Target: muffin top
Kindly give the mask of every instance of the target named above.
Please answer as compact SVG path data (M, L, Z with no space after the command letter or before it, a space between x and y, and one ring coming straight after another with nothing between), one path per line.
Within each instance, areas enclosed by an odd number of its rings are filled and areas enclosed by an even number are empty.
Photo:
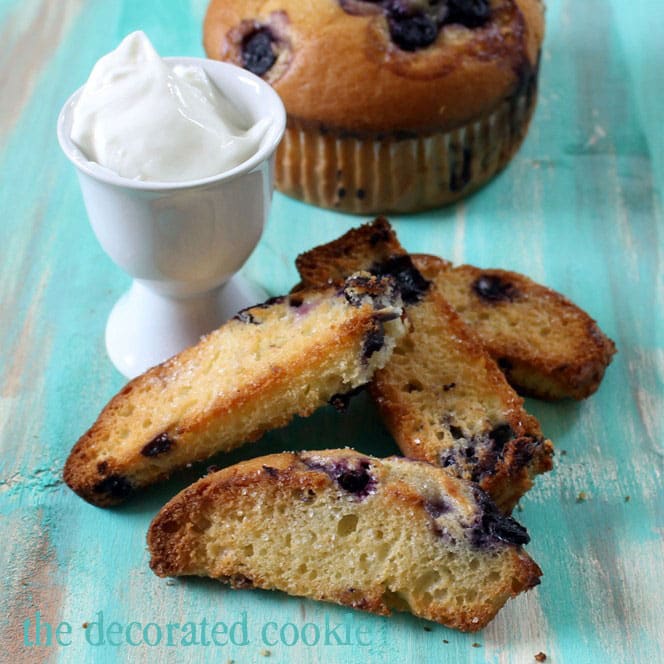
M502 101L524 88L536 73L544 26L542 0L286 0L211 0L204 24L204 46L209 57L241 65L269 81L284 100L291 125L302 125L359 135L380 133L427 132L453 129L494 110Z

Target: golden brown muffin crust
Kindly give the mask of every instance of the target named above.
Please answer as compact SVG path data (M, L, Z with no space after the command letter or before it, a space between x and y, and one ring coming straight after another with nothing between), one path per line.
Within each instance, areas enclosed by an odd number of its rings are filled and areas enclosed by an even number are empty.
M380 9L359 15L345 12L337 0L310 2L282 0L212 0L204 23L204 46L209 57L241 64L241 44L248 31L266 25L277 39L278 62L264 75L284 100L291 125L313 125L361 135L404 131L425 132L452 129L491 112L505 99L517 93L535 75L544 31L543 5L539 0L491 0L491 17L485 25L471 29L457 24L444 25L430 47L410 52L399 49L390 38L386 19Z

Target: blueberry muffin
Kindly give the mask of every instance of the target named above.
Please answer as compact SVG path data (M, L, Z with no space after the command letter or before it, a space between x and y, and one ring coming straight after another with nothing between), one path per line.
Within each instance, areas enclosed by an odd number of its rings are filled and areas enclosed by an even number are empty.
M196 575L215 578L236 588L278 589L293 595L329 601L385 616L394 608L465 631L477 631L488 623L508 599L538 584L542 572L521 547L530 540L525 529L512 518L502 515L479 487L449 476L434 466L401 458L376 459L347 449L315 452L286 453L256 458L208 475L173 498L154 519L147 534L153 572L160 576Z
M276 180L279 190L314 204L357 213L393 211L407 212L449 203L475 190L506 165L523 140L535 105L539 58L544 29L543 6L540 0L292 0L211 0L204 24L204 45L208 56L241 65L270 82L285 102L289 125L277 155Z
M387 427L406 456L440 466L452 475L480 483L502 510L509 512L524 493L530 489L536 476L552 468L553 446L545 438L536 419L525 410L523 400L508 383L498 366L484 348L481 341L449 304L430 273L422 274L400 244L388 222L380 217L372 223L350 231L336 240L299 256L296 262L303 283L309 287L330 282L343 283L346 275L360 269L392 276L401 290L412 330L399 344L386 366L375 374L369 389Z
M92 427L77 441L65 465L64 478L69 487L89 502L101 506L119 503L136 490L167 477L173 470L259 438L267 430L286 425L294 415L307 416L320 406L368 382L376 369L385 365L397 341L408 329L402 318L401 299L391 279L357 275L348 279L342 288L315 289L275 299L242 312L195 345L131 381L106 406Z

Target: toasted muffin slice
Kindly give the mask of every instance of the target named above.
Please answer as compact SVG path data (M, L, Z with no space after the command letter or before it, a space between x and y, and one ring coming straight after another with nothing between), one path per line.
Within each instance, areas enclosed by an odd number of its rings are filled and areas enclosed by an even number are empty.
M369 381L376 369L385 365L397 341L406 331L400 295L389 277L377 278L367 274L350 276L340 288L314 289L275 299L246 310L190 348L133 380L110 401L93 425L74 446L64 469L64 480L78 494L95 505L109 505L123 501L133 491L167 477L175 469L259 438L267 430L286 425L295 414L306 416L337 395L348 392Z
M281 590L293 595L328 601L383 615L399 609L467 632L484 628L508 599L538 584L541 571L521 546L530 540L524 528L508 516L503 515L477 486L455 478L433 466L400 458L377 459L348 449L313 452L285 453L256 458L206 476L173 498L155 517L148 532L151 568L159 576L193 575L211 577L240 588L254 587Z
M485 348L498 363L509 381L520 393L547 400L568 398L584 399L596 391L616 350L614 342L605 335L590 316L559 293L538 284L527 277L514 272L496 269L482 269L468 265L455 266L435 256L414 255L413 260L419 271L435 285L465 322L480 338Z
M392 275L400 286L412 328L411 333L401 341L387 365L375 374L370 390L388 428L405 456L439 465L458 477L478 482L504 511L510 511L519 499L532 485L535 476L552 468L552 444L544 438L537 420L525 411L522 400L511 387L496 364L484 349L480 341L443 297L435 282L424 278L400 244L387 221L379 218L371 224L352 230L337 240L298 256L296 263L304 285L341 282L345 275L358 269Z

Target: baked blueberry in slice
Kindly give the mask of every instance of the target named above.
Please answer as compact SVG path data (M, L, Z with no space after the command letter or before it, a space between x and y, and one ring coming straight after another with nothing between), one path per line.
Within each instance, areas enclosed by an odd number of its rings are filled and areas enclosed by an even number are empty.
M384 334L381 323L377 321L373 328L373 329L368 332L363 343L363 357L368 360L373 354L381 350L384 345Z
M520 546L528 543L530 538L525 528L510 516L502 514L487 494L478 487L472 487L480 512L472 528L471 539L472 543L479 548L495 546L499 542Z
M118 474L112 474L94 485L93 491L97 494L106 494L113 499L120 500L126 498L132 493L133 487L126 477Z
M366 389L366 384L363 384L345 393L336 394L331 397L328 403L334 407L338 412L342 413L346 412L349 406L351 399Z
M409 255L404 254L402 255L395 255L380 263L376 263L370 268L370 272L378 276L383 276L388 275L394 278L401 293L403 301L407 304L414 304L419 301L429 288L430 284L415 267Z
M431 500L425 501L424 506L426 511L431 517L435 519L448 512L452 509L449 503L440 497Z
M169 451L175 442L164 432L156 436L141 449L141 455L149 457L154 457Z
M489 437L493 442L494 446L497 451L502 451L506 443L514 437L514 432L509 424L504 423L497 426L490 432Z
M345 491L355 495L358 499L362 499L375 492L376 488L376 480L370 470L371 464L368 458L358 455L336 459L332 457L302 454L299 458L308 468L324 472Z
M473 282L472 288L476 294L485 300L494 302L501 301L512 301L518 296L518 292L513 285L497 276L487 274L483 274Z

